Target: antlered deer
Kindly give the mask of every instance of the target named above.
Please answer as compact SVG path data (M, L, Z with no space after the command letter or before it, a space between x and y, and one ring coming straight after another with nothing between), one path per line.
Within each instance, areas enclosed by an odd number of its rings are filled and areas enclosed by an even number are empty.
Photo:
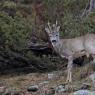
M51 27L51 25L49 22L46 28L45 26L45 31L47 32L49 39L53 47L56 52L57 53L63 58L64 58L68 59L67 74L67 80L65 81L70 82L72 81L72 71L73 61L74 59L82 56L85 55L88 57L90 56L88 55L92 55L93 59L93 62L95 62L95 34L87 34L83 36L77 37L70 39L60 39L59 34L60 26L57 25L57 20L55 25L54 23Z

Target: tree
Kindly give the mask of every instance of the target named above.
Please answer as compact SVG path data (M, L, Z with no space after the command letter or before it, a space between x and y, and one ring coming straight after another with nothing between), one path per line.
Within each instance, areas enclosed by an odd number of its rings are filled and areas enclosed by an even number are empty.
M85 16L89 15L90 13L95 11L95 0L90 0L88 4L87 2L86 9L85 7L83 14L82 12L82 17Z

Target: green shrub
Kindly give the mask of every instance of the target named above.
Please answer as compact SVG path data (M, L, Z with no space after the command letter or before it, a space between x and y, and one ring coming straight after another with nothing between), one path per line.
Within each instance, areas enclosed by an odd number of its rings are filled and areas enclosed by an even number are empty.
M65 38L69 38L78 36L83 35L87 33L91 33L95 31L95 29L94 25L95 23L94 24L92 19L91 21L91 16L85 17L86 18L81 18L81 16L86 6L89 2L89 0L44 0L44 3L46 7L45 7L46 9L45 14L48 20L52 22L53 23L55 23L55 20L58 20L59 24L61 27L61 36L63 36Z
M3 6L3 8L15 9L16 7L16 3L12 1L4 1Z
M12 52L16 52L15 51L20 53L26 58L32 62L34 62L40 64L44 63L48 64L50 63L51 65L51 60L50 62L49 58L43 58L35 57L29 49L29 51L25 51L23 50L27 48L27 42L30 37L31 32L39 38L45 38L42 36L45 36L43 31L45 31L44 28L45 24L49 21L48 20L52 22L53 23L55 23L56 20L58 20L58 24L61 26L60 35L64 37L62 38L70 38L86 34L87 33L95 33L95 13L92 14L87 17L83 18L81 18L81 16L89 0L33 0L18 0L19 4L18 5L12 0L13 1L7 0L3 0L0 4L0 42L1 48L0 46L0 51L3 52L2 49L2 47L4 51ZM42 7L41 11L43 12L38 12L39 15L36 15L37 10L36 12L35 6L37 6L41 5L42 3ZM58 63L59 59L55 62ZM43 17L44 17L44 21L43 19L40 18ZM38 1L40 1L40 5L39 3ZM43 20L42 22L39 21ZM11 15L12 14L14 15Z
M30 34L32 28L32 24L31 26L26 19L19 17L16 16L13 18L7 15L6 13L0 12L0 32L2 32L4 36L5 40L4 43L5 41L4 45L5 43L7 47L10 47L16 50L20 50L26 47L27 40ZM2 42L2 39L1 40Z

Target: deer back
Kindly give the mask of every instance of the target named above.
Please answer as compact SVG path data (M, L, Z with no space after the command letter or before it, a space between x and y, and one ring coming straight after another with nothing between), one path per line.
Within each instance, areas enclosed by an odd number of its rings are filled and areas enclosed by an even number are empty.
M70 39L60 39L59 43L57 43L55 47L54 47L56 52L57 52L62 56L64 57L73 56L77 57L78 55L78 57L84 55L84 50L85 50L84 46L83 42L84 44L84 36L80 36L82 37L78 37Z
M95 56L95 34L87 34L86 36L85 34L84 46L85 50L90 54L94 54Z

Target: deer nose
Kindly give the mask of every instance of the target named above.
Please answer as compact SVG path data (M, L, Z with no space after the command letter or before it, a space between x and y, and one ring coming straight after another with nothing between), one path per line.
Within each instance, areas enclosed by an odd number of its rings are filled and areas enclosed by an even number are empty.
M52 42L56 42L56 40L52 40Z

